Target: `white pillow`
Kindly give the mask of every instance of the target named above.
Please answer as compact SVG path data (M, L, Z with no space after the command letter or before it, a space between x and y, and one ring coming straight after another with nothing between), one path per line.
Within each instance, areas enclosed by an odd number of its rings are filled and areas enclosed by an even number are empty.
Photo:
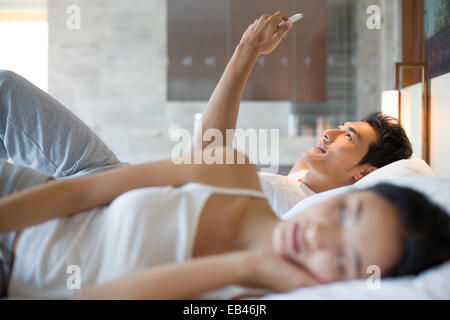
M392 299L396 300L411 299L450 299L450 281L448 281L450 274L450 260L440 266L430 269L415 277L411 276L406 276L394 279L381 279L379 288L374 288L368 285L366 280L353 280L345 282L338 282L306 288L297 289L287 293L266 295L260 299L269 299L298 300L321 299L325 300L332 299L344 299L367 300Z
M379 289L370 289L367 285L366 280L356 280L343 282L339 282L306 288L302 288L283 294L270 294L263 297L263 299L450 299L450 260L441 265L427 270L416 276L408 276L396 278L381 279L381 285ZM295 206L282 217L284 219L296 214L305 208L316 203L326 200L342 193L367 187L381 181L412 188L427 195L430 199L439 205L450 214L450 179L431 177L418 176L414 177L391 177L376 181L372 181L359 186L349 186L336 189L321 193L310 197Z
M359 189L367 188L380 182L384 182L406 187L413 189L424 194L429 197L429 199L433 201L444 209L450 214L450 179L446 178L442 178L426 176L416 176L414 177L389 177L379 181L372 181L356 186Z
M291 209L281 216L281 219L288 219L293 216L307 208L311 206L331 198L339 195L353 190L357 190L357 187L353 185L348 185L350 186L346 186L319 193L313 195L306 198L294 205Z
M395 162L389 164L376 170L364 177L355 183L355 185L361 185L370 182L374 182L381 181L386 178L398 177L409 176L433 176L433 172L430 166L424 161L417 157L413 156L409 159L399 160Z
M394 182L397 178L404 177L412 177L427 176L429 177L434 175L430 166L424 161L417 157L413 156L409 159L399 160L374 171L352 185L338 188L316 194L305 199L298 203L283 215L281 219L286 219L310 206L320 202L327 198L341 194L352 190L355 188L360 188L369 186L379 182L387 181Z

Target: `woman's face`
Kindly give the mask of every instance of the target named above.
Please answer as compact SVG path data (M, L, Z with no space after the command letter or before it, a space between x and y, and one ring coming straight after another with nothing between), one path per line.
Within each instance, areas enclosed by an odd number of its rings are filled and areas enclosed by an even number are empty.
M402 250L401 241L402 227L399 215L395 207L387 201L370 190L350 193L336 197L305 210L288 220L280 221L273 231L273 244L276 251L296 262L313 274L321 282L330 282L351 279L365 278L373 274L366 272L368 266L375 265L379 267L382 276L399 262Z

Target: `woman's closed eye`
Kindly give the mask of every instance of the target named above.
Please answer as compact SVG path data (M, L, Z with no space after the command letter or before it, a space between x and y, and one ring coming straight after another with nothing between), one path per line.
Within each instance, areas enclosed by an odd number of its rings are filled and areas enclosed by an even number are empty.
M336 267L338 274L344 278L348 278L349 270L354 268L348 269L348 264L355 264L356 275L361 275L361 259L357 249L352 248L354 254L350 254L348 250L344 249L346 247L342 246L337 250L335 259L336 261ZM363 201L358 201L355 205L351 204L347 206L347 202L343 201L338 206L337 214L337 218L339 226L344 226L342 225L347 224L346 228L355 228L360 220L361 213L363 212Z

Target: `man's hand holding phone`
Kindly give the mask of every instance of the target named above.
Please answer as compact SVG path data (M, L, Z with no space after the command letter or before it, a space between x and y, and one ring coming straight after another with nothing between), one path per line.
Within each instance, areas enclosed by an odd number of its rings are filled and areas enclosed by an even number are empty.
M250 49L259 55L271 53L278 45L293 25L293 18L297 19L301 18L301 15L295 15L289 19L282 11L279 11L271 15L264 15L254 21L247 29L241 39L240 45Z

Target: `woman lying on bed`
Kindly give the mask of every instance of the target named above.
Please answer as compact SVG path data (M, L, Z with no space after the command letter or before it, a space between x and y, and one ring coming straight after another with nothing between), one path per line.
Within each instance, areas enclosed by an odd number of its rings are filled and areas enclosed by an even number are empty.
M59 297L134 299L171 299L198 298L208 291L231 285L281 291L341 280L366 278L368 265L378 265L382 277L415 274L444 261L450 257L450 218L445 212L416 191L385 184L339 196L303 211L288 220L281 220L275 215L261 190L256 169L243 154L229 148L216 148L213 153L220 158L232 154L235 159L244 159L246 164L175 164L171 159L162 161L119 168L85 177L50 181L0 200L0 233L20 230L14 246L14 258L8 291L10 297ZM72 278L70 266L77 266L81 280L81 290L70 290L68 284Z

